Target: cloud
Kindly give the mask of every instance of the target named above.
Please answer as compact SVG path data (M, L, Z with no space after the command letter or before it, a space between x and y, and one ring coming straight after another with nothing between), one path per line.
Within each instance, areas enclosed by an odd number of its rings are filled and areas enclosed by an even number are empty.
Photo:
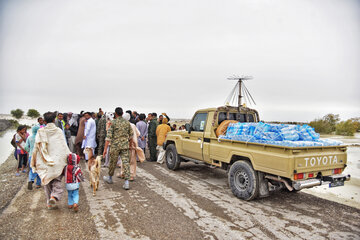
M325 109L345 117L359 115L360 101L357 91L360 87L360 54L359 1L353 1L225 1L87 1L83 0L54 2L40 1L3 1L1 6L0 51L0 112L7 112L15 108L36 108L43 112L47 110L74 111L97 110L99 106L108 111L118 106L146 112L167 112L170 116L190 118L195 109L222 105L235 83L225 79L231 74L246 74L255 76L247 84L256 101L264 119L310 121Z

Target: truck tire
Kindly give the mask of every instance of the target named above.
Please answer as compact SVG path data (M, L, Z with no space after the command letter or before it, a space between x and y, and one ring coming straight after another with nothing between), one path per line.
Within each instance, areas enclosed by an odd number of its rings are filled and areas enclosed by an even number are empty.
M254 170L252 166L249 162L240 160L235 162L231 167L229 171L228 176L229 185L234 195L239 198L244 200L249 201L257 197L259 193L259 180L257 171Z
M168 168L168 169L175 170L179 168L181 161L181 160L177 152L176 148L174 144L169 144L166 148L166 153L165 158L166 156L166 164Z

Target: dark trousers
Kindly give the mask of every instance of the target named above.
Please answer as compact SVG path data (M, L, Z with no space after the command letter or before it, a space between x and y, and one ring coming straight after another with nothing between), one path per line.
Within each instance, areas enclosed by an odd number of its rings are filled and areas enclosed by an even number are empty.
M157 152L156 148L157 144L157 137L155 136L156 137L151 136L150 138L149 136L149 143L150 157L150 161L157 161Z
M27 154L18 154L18 169L22 168L22 166L26 167L27 165Z
M84 155L83 151L81 147L82 143L80 142L81 143L77 143L75 147L76 147L76 154L81 157L84 157Z

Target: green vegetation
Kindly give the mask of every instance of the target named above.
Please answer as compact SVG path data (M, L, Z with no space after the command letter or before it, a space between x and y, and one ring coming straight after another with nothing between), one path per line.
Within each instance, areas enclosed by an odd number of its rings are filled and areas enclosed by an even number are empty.
M8 120L12 125L13 128L16 128L20 125L18 121L17 120L13 120L11 119L9 120Z
M355 131L358 132L360 132L360 117L356 118L352 118L350 119L355 127Z
M27 116L34 118L36 118L40 116L40 113L35 109L29 109L27 113Z
M338 114L328 114L323 117L324 118L318 119L313 120L315 121L311 121L309 125L314 128L316 132L324 134L330 134L334 132L339 135L349 136L353 136L356 131L360 131L360 118L353 118L346 121L341 121L340 123L340 119Z
M321 133L329 134L335 131L336 129L336 125L339 121L340 119L338 114L330 114L332 113L325 115L324 117L320 119L316 119L313 121L311 121L309 125L314 128L316 132Z
M17 110L12 110L11 113L12 116L18 119L19 119L23 116L24 112L24 111L20 109L15 109Z
M336 134L339 135L349 136L353 136L356 131L356 127L352 120L348 120L346 121L342 121L336 125Z

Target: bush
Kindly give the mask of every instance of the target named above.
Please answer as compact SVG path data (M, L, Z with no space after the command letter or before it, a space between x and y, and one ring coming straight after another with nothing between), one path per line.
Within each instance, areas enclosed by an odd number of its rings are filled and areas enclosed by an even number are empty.
M17 110L12 110L11 112L12 116L18 119L19 119L23 116L24 112L24 111L20 109L15 109Z
M339 114L330 114L332 113L325 115L323 118L324 121L328 123L331 131L332 132L336 130L336 125L340 120Z
M353 123L355 127L355 130L358 132L360 132L360 117L356 118L352 118L350 119Z
M322 119L317 119L315 120L310 122L309 125L314 128L317 133L323 133L328 134L332 132L332 128L331 128L330 124Z
M15 128L16 128L20 125L18 121L16 120L10 119L9 121L14 129Z
M336 127L336 134L341 135L350 136L354 136L354 134L356 131L356 127L353 121L351 120L346 120L348 121L343 121L337 124Z
M314 128L316 132L321 133L329 134L335 131L337 122L339 122L339 115L337 114L327 114L321 119L316 119L313 121L311 121L309 125Z
M27 116L34 118L36 118L40 116L40 114L37 110L33 109L29 109L27 113Z

